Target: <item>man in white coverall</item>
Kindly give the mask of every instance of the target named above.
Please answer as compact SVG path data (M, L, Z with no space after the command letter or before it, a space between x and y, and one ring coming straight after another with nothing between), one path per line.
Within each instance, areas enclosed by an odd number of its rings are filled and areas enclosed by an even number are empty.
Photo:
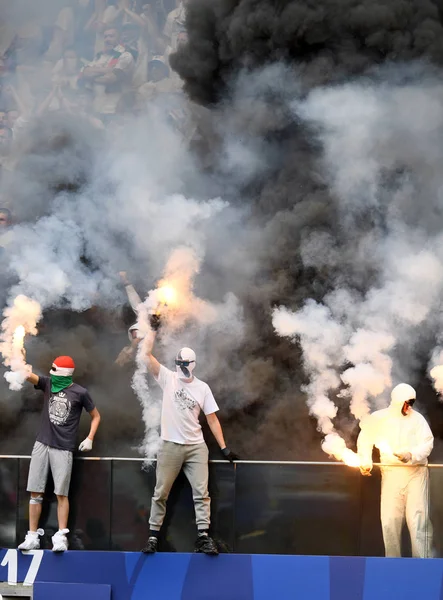
M376 411L363 420L357 444L361 465L360 469L363 475L370 475L372 467L372 452L374 444L379 450L382 464L387 466L381 467L382 478L381 491L381 520L386 557L401 557L401 533L405 516L411 539L413 557L432 558L432 526L429 518L428 495L428 478L427 459L433 447L433 435L427 422L423 416L411 408L417 396L414 388L402 382L392 390L390 407Z

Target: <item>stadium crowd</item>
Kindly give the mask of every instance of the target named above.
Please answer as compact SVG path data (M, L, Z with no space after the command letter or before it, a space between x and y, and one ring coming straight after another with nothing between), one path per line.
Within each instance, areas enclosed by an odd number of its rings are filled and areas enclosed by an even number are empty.
M87 120L92 128L98 130L121 127L126 117L142 113L153 100L159 100L178 129L183 121L183 105L182 80L169 66L169 57L182 44L187 42L185 23L186 0L74 0L64 0L62 9L51 15L45 14L15 28L9 24L0 25L0 158L1 178L13 172L16 156L14 148L23 137L32 122L50 113L66 113Z

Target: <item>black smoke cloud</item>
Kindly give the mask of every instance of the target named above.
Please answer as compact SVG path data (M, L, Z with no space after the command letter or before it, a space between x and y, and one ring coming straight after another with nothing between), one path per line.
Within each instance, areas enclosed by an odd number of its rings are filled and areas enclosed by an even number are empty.
M423 58L440 65L443 57L442 27L438 4L431 1L424 1L322 0L318 2L283 0L240 0L208 2L197 0L190 4L187 25L190 38L189 44L174 59L173 66L186 81L186 88L193 99L205 103L216 102L223 98L233 78L244 69L253 69L278 61L284 61L296 67L304 89L348 80L352 76L360 74L386 62L408 61Z

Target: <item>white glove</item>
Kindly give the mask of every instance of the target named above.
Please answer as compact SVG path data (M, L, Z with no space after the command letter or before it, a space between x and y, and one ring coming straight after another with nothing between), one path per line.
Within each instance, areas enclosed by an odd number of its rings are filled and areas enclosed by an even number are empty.
M82 452L90 451L91 450L93 445L93 441L88 437L84 440L83 440L79 446L79 450Z

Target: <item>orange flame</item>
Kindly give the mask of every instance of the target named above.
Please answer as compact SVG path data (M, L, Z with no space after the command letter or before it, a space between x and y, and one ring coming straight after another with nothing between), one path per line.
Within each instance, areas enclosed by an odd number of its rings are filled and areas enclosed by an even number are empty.
M176 304L177 300L177 294L175 288L170 285L163 285L158 288L158 298L160 303L167 305L172 305Z
M22 325L18 325L20 326L17 326L14 332L13 337L14 345L17 344L17 345L22 344L25 336L25 329Z
M361 464L358 454L349 449L345 449L343 452L341 459L347 466L358 468Z

